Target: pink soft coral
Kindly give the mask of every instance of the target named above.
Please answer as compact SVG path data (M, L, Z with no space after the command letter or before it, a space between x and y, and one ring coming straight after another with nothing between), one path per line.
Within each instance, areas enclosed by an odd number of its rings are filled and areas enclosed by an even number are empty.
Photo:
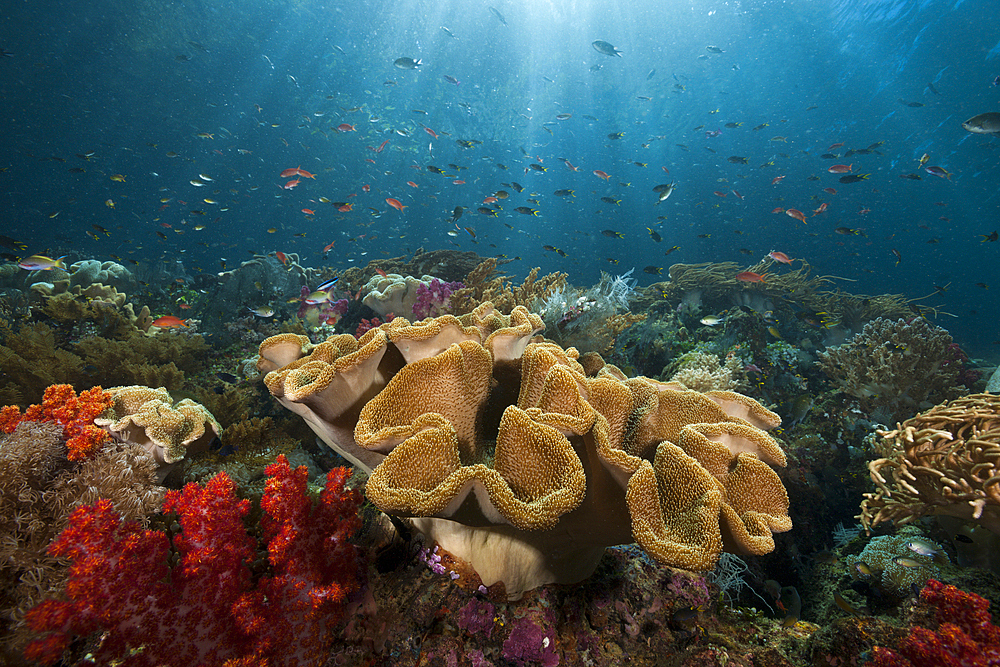
M266 470L270 476L261 502L266 515L261 521L273 571L254 587L248 565L255 557L257 544L242 525L250 502L237 499L235 484L222 472L203 486L193 484L167 494L163 510L176 513L182 533L172 540L164 532L141 529L135 522L123 522L106 499L72 512L69 527L50 545L50 553L71 560L65 600L49 600L32 609L26 618L30 628L41 635L27 647L26 656L47 665L58 661L74 637L104 632L94 656L99 665L116 661L126 667L225 665L288 666L321 663L345 596L357 587L356 548L346 540L359 526L359 493L343 488L351 473L343 469L332 470L316 507L306 495L306 468L292 471L283 455Z

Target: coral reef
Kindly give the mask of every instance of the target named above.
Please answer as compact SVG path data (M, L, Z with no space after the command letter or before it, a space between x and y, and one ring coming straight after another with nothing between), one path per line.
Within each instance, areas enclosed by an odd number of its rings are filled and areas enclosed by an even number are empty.
M451 312L457 315L470 313L481 304L489 302L500 311L509 312L519 305L529 309L546 300L557 290L566 288L566 274L557 272L538 277L540 269L536 267L531 270L521 285L515 285L503 276L493 276L498 265L498 259L488 258L471 271L462 281L467 286L450 295Z
M234 483L221 473L203 487L193 483L165 495L164 511L176 513L180 532L172 537L122 519L107 500L78 508L70 516L69 525L50 546L51 555L70 559L70 582L63 597L43 602L28 612L27 623L38 634L25 651L29 658L50 666L64 657L75 637L91 637L90 653L98 664L147 665L238 664L297 665L322 663L331 640L330 627L338 621L346 596L357 587L356 549L347 540L359 528L357 492L344 489L350 473L341 467L330 472L317 504L307 497L305 467L292 471L284 457L267 469L269 477L261 504L262 545L248 535L242 521L250 509L249 502L236 497ZM266 543L270 571L255 583L248 565Z
M511 598L545 582L577 582L589 576L607 546L636 542L663 563L691 569L711 569L722 550L761 554L773 550L772 533L790 529L787 496L771 465L784 465L784 453L763 429L776 427L780 420L753 400L730 392L697 393L642 378L627 380L615 367L605 367L590 379L577 361L578 353L549 343L528 343L543 324L522 307L503 317L487 302L462 319L444 316L413 325L401 318L368 332L359 340L344 334L314 346L304 337L285 334L265 341L259 351L267 388L285 407L304 417L325 443L371 473L366 488L368 498L384 511L406 517L422 532L473 567L486 586L500 583Z
M714 390L735 391L744 383L746 375L743 362L735 355L727 356L725 364L720 363L719 356L698 351L694 351L681 356L674 365L675 370L668 381L680 384L683 388L701 392L706 392Z
M218 437L222 430L215 418L202 405L185 398L175 404L166 388L153 389L145 386L127 386L108 389L111 399L106 409L94 417L93 422L119 441L129 442L141 446L158 465L158 477L161 482L186 455L206 450L211 441Z
M69 461L63 426L53 421L22 421L10 434L0 436L0 591L0 657L5 665L24 665L21 655L24 646L34 635L24 623L25 612L48 596L60 593L65 586L66 572L64 563L46 553L47 546L67 524L70 512L79 505L105 499L128 520L146 523L149 516L159 509L163 491L155 482L155 464L136 446L112 443L82 461Z
M877 486L875 493L865 494L859 518L867 530L888 519L899 525L910 523L924 516L941 514L975 522L1000 535L1000 472L997 467L1000 456L1000 396L992 394L975 394L944 403L907 420L891 431L877 431L883 439L880 450L883 457L869 463L870 476Z
M537 300L532 310L542 318L548 337L563 347L575 347L582 353L592 352L605 353L612 349L619 334L633 324L647 319L645 314L634 315L628 311L629 303L636 281L630 278L632 270L622 275L613 277L603 271L599 284L586 290L565 285L551 290L546 298Z
M378 275L372 277L361 290L364 295L363 303L383 317L393 314L403 317L412 317L414 307L420 298L418 287L425 287L433 280L437 280L433 276L425 275L419 278L409 275L405 276L398 274L388 274L384 276Z
M963 392L956 385L962 366L955 356L952 339L946 330L930 324L922 318L891 320L878 318L865 325L862 331L842 345L829 348L819 354L820 367L842 391L858 399L864 411L878 410L886 414L892 423L917 410L924 409L938 402L954 398Z
M94 419L103 413L111 404L111 394L98 387L81 392L78 397L71 385L52 385L45 390L42 403L30 406L22 416L17 406L7 406L0 409L0 432L12 433L21 421L54 422L62 427L70 461L80 461L97 452L110 438L94 424Z
M417 290L417 299L412 309L412 313L418 320L426 318L439 316L450 312L450 297L455 291L464 287L463 283L457 281L451 282L445 282L433 277L426 285L418 285Z
M298 443L276 426L270 417L259 418L253 417L235 423L227 427L220 436L221 446L218 451L211 451L184 458L184 479L194 481L205 481L218 472L225 472L241 490L251 483L263 477L266 466L272 463L279 454L289 455Z
M908 636L894 649L878 646L871 649L874 667L939 667L945 665L982 666L995 665L1000 658L1000 628L992 623L986 599L932 579L926 585L920 593L921 605L925 608L918 612L917 620L920 624L912 627Z
M914 534L903 533L896 535L873 537L858 556L849 555L844 558L844 562L851 572L853 577L864 580L879 591L883 595L903 596L909 594L913 586L920 588L928 579L941 576L941 570L931 557L920 555L907 547L907 543L921 535L918 531ZM866 564L870 575L853 567L858 562ZM946 561L948 557L941 553L940 558ZM932 543L921 538L923 542Z

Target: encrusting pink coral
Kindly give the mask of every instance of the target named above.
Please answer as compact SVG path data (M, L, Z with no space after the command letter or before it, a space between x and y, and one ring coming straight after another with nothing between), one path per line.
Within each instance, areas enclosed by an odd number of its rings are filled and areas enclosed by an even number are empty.
M22 420L39 422L52 421L62 425L69 450L68 460L79 461L97 452L103 445L111 440L109 435L93 424L93 419L103 413L112 403L111 395L100 387L96 387L83 391L77 395L72 386L67 384L50 385L44 392L42 404L31 405L22 416L17 406L4 406L0 412L0 431L10 434Z
M269 477L261 503L265 513L262 526L269 553L272 572L255 583L248 565L256 556L257 544L242 525L251 503L237 498L235 484L222 472L203 486L193 483L167 494L163 511L175 513L182 532L172 540L162 531L144 530L135 522L123 522L106 499L73 511L68 528L50 545L50 553L71 561L65 600L48 600L28 612L27 624L40 636L27 647L25 657L50 666L62 658L74 637L103 633L92 655L98 664L119 664L126 667L210 665L279 667L322 663L344 600L357 585L356 549L347 539L359 528L359 493L343 488L351 473L341 467L330 472L319 502L315 507L306 493L306 468L292 469L283 455L266 470ZM177 565L170 567L172 548L180 558Z

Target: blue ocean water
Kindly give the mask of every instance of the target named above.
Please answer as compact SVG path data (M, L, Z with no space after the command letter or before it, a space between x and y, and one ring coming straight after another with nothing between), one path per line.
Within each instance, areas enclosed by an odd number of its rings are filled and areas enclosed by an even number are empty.
M983 240L1000 226L1000 139L965 131L960 123L975 114L998 110L1000 63L995 5L984 0L677 2L498 1L380 2L124 1L7 3L0 40L0 89L5 125L0 163L0 233L28 243L30 253L182 263L188 273L216 272L262 252L298 252L304 264L341 268L424 249L453 248L516 258L506 273L521 276L532 266L568 272L578 286L595 283L602 269L620 274L634 267L642 285L662 279L671 263L734 261L750 266L773 249L804 260L849 292L901 293L940 309L938 319L974 356L996 357L1000 243ZM316 175L287 190L281 171L295 166ZM511 195L496 202L496 216L476 212L499 189ZM842 184L833 164L849 165L860 182ZM658 204L654 185L676 183L670 198ZM598 53L594 40L612 43L621 57ZM414 70L393 65L399 57L422 60ZM797 209L807 218L803 223L775 209ZM939 166L950 179L924 171Z

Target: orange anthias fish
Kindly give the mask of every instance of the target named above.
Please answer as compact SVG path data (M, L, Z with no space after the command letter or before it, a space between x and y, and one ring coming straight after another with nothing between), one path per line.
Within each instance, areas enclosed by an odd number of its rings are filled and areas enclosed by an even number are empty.
M430 128L425 126L423 129L430 135L435 139L439 138L438 137L437 133L435 132Z
M298 176L306 178L315 179L315 175L307 171L300 168L297 168L296 172Z
M848 173L852 171L853 164L849 165L833 165L826 170L830 173Z
M778 251L771 251L768 256L778 262L786 264L790 264L793 260L786 254L782 252Z
M777 207L772 210L771 214L776 214L785 212L785 209L782 207Z
M289 178L298 174L299 172L299 168L290 168L283 170L280 174L280 178Z
M370 192L370 185L366 184L362 186L362 190L365 194L366 193Z
M380 268L376 268L376 272L382 277L387 277L387 273L382 269Z
M744 271L737 274L735 277L738 281L750 283L763 283L765 280L765 275L763 275L748 271Z
M335 244L335 240L323 248L322 252L327 252L333 248Z
M828 203L824 201L818 208L814 209L813 214L813 216L817 215L826 211L828 207Z
M782 176L778 176L773 179L771 183L774 185L778 183L786 177L783 174Z
M419 187L415 182L411 181L407 181L406 184L414 188L418 188Z
M355 131L355 127L347 123L343 123L338 125L336 129L340 132L346 132Z
M394 198L386 198L385 200L387 204L396 209L402 212L405 207L400 201Z
M282 262L282 264L287 266L288 262L288 257L284 253L280 251L275 251L275 255L278 260Z
M594 169L593 174L605 180L609 180L610 178L609 174L601 170L595 170Z
M315 213L312 209L304 208L300 210L305 214L308 215L315 215Z
M803 213L796 209L788 209L785 212L788 216L792 217L806 224L806 219Z
M187 320L183 320L171 315L167 315L155 319L151 324L151 326L155 326L159 328L188 328Z
M343 203L337 206L338 212L350 212L353 208L353 204L349 203Z
M301 179L295 179L287 182L283 187L283 189L289 190L294 188L299 185Z

